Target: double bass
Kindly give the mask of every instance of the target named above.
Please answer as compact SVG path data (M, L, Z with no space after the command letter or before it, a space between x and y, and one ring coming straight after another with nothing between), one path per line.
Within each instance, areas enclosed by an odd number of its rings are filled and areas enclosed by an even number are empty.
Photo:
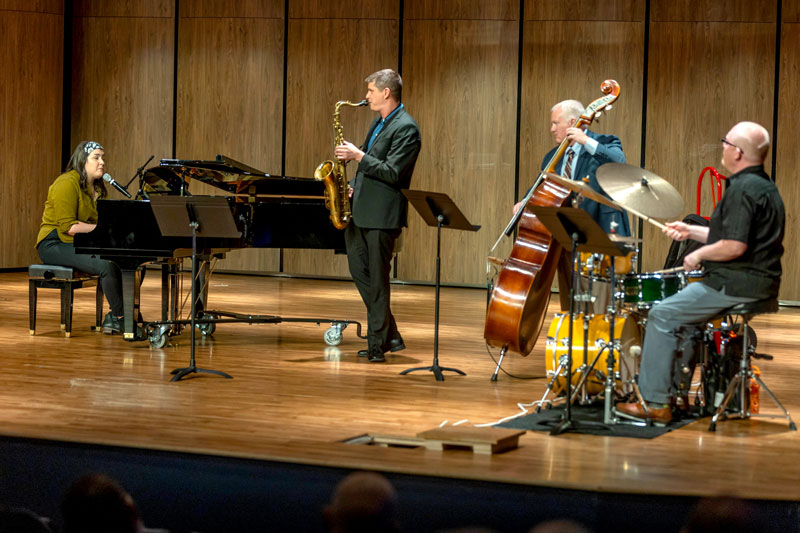
M527 357L533 348L541 330L550 297L551 286L556 272L562 250L560 245L531 211L531 207L542 206L561 207L569 200L570 191L547 178L547 173L556 173L556 168L569 145L570 140L564 139L523 200L523 206L512 219L492 249L496 248L505 235L510 235L518 222L518 233L509 257L500 264L500 268L492 286L487 309L484 337L490 346L502 348L499 365L508 349ZM609 108L619 96L620 88L615 80L605 80L601 86L602 97L591 103L573 126L578 128L590 125L603 109ZM497 370L492 379L496 380Z

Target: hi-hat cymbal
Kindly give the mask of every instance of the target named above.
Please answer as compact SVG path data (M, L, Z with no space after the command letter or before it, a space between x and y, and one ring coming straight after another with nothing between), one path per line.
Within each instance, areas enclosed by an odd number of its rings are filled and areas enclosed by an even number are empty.
M547 172L545 174L547 179L551 180L569 190L579 194L587 198L619 210L620 207L616 205L610 200L590 187L582 181L575 181L566 179L554 173Z
M609 196L624 207L653 218L670 219L681 216L684 210L684 201L679 192L668 182L650 171L631 165L616 163L608 163L598 167L596 174L598 183Z

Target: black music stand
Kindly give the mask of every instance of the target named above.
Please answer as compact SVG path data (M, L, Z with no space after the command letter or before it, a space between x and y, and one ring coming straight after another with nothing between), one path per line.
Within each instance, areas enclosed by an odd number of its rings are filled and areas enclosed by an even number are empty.
M192 373L206 373L218 375L229 379L233 377L222 371L198 368L195 362L195 350L197 254L197 237L212 238L237 238L242 235L236 226L228 202L224 197L202 196L152 196L150 202L162 236L192 237L192 256L190 362L188 367L179 368L172 371L173 377L170 381L177 381Z
M440 300L440 273L441 259L440 255L441 241L441 231L442 227L467 231L477 231L480 226L470 224L452 200L446 194L415 190L403 189L403 193L428 225L437 227L436 281L435 286L435 324L433 362L432 366L411 368L403 371L399 374L404 375L414 371L425 370L432 371L437 381L444 381L443 371L452 371L462 375L466 375L463 371L454 368L440 367L438 361L439 304Z
M623 243L615 243L585 210L578 208L568 208L537 206L531 210L563 248L571 250L571 278L569 320L569 344L567 352L567 370L565 395L566 401L566 408L561 422L551 430L551 435L557 435L576 427L571 415L572 393L571 388L573 331L574 325L575 287L578 282L575 264L579 251L615 256L627 255ZM615 313L612 311L609 323L609 352L607 356L608 371L606 380L604 422L609 424L614 380L613 367ZM613 269L614 260L611 264Z

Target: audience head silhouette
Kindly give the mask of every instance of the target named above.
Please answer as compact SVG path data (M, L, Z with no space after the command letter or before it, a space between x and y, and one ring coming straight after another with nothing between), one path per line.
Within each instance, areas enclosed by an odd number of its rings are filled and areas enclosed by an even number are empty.
M62 501L61 510L63 521L63 533L140 533L143 528L138 511L132 497L117 482L102 474L89 474L76 479L67 490Z
M323 510L327 529L332 533L383 532L394 532L399 531L399 525L397 519L397 494L388 480L380 474L369 472L356 472L345 477L337 486L334 492L330 504Z

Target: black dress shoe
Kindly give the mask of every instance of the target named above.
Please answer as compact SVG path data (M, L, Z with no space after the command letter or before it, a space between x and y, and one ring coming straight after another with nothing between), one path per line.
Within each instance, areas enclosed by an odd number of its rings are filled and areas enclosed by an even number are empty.
M397 352L405 349L406 347L402 338L403 337L397 337L397 338L390 340L388 346L388 350L384 350L391 352Z
M383 351L379 348L370 348L368 355L368 362L385 362L386 360Z
M388 346L385 346L383 350L384 353L389 352L397 352L405 349L406 347L402 338L403 337L398 337L389 341ZM359 357L368 357L369 353L369 349L362 349L357 352Z

